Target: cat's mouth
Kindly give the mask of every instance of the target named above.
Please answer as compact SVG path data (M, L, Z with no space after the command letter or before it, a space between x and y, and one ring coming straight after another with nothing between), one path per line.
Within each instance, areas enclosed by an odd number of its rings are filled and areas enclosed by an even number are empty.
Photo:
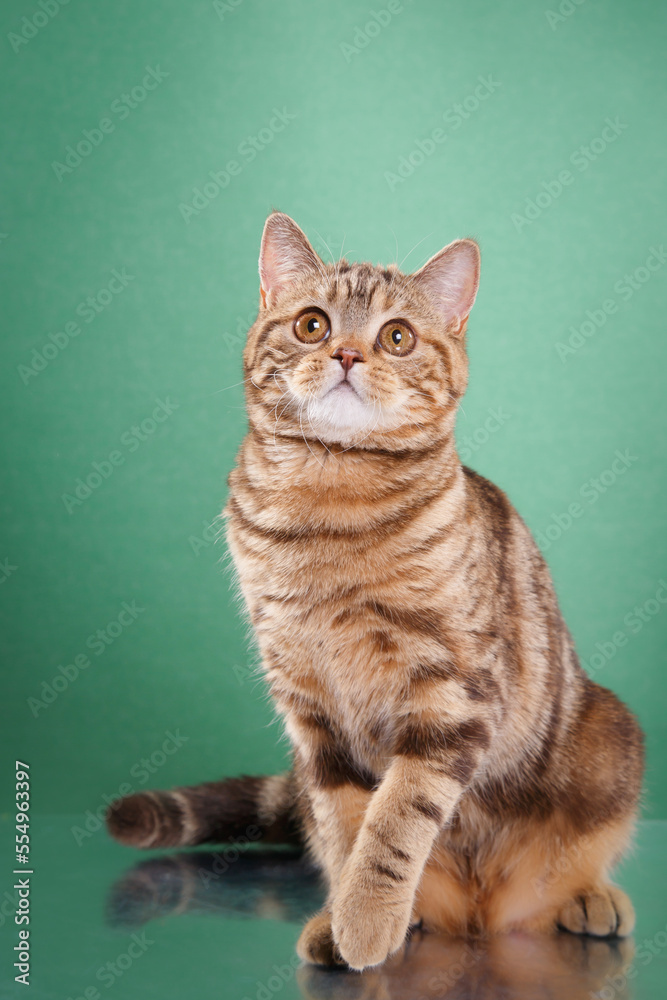
M310 428L322 442L334 442L350 445L365 438L375 430L382 415L378 410L377 401L369 400L365 386L356 387L351 379L338 376L334 385L321 385L320 394L306 397L307 408L305 412Z
M360 395L351 383L347 378L343 378L324 395L328 395L335 393L345 393L343 394L351 393L361 399Z

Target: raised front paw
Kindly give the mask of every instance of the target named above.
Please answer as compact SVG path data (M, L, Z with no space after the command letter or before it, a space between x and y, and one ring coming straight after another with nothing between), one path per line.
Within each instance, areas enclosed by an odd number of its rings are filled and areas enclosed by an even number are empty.
M404 942L410 926L413 898L400 885L388 884L389 876L386 872L373 873L352 869L344 874L332 907L332 927L334 939L340 954L350 968L360 971L367 967L381 964L390 955L399 949Z

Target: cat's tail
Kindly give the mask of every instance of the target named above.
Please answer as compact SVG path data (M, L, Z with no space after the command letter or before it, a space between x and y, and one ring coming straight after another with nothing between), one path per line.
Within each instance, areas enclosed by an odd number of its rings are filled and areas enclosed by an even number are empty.
M113 802L106 814L107 828L114 838L124 844L138 848L158 848L217 843L244 838L272 843L303 844L297 805L297 789L293 772L286 773L267 777L239 777L166 791L152 791L135 793Z

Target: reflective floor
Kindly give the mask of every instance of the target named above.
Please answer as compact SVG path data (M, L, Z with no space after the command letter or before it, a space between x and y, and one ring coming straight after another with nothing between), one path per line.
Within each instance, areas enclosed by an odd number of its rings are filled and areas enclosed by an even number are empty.
M661 1000L667 996L667 823L644 823L640 828L635 852L619 872L619 881L634 900L639 920L634 938L623 942L578 938L564 933L548 937L512 935L483 944L418 934L382 968L362 974L303 967L293 955L301 922L318 907L323 893L315 873L293 852L223 849L217 852L139 855L112 843L91 815L86 829L82 817L33 818L30 930L31 971L29 992L13 981L11 950L18 940L11 878L7 874L0 904L2 996L97 1000L111 992L112 998L223 998L233 1000L289 1000L302 997L317 1000L399 1000L518 998L524 1000L624 1000L631 997ZM11 866L13 830L6 821L0 831Z

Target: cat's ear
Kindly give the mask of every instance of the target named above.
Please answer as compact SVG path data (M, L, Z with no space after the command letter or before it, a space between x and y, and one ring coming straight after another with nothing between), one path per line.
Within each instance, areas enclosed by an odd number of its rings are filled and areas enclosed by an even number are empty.
M437 253L418 271L412 275L413 280L428 294L442 314L446 324L455 333L463 333L478 290L480 270L480 249L473 239L462 239L453 242Z
M288 216L279 212L274 212L267 218L262 237L259 261L260 287L261 307L272 306L280 290L308 271L322 271L322 263L300 227Z

